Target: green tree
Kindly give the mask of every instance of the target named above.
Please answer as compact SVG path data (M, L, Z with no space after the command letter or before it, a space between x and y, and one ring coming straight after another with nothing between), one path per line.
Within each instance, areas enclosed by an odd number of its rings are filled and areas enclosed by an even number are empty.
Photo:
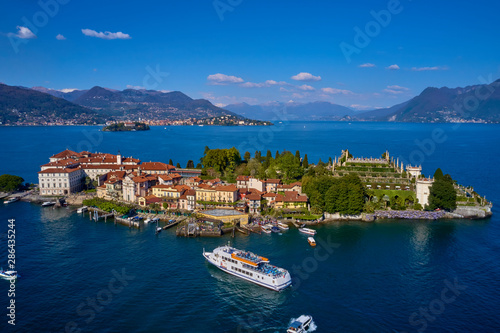
M244 160L248 163L251 158L251 156L250 152L246 151L248 152L245 152L244 156Z
M457 197L453 182L453 181L450 175L447 174L443 176L434 179L434 182L430 188L429 200L428 209L434 210L439 208L447 211L451 211L457 208Z
M207 146L205 146L204 151L204 155L208 155L207 154L210 150L211 149Z
M299 161L300 164L301 159L300 152L298 149L295 154L295 158Z
M186 167L187 168L189 169L193 169L194 167L194 162L192 160L188 160Z
M436 170L433 177L435 178L433 179L441 179L445 176L444 175L441 169L439 168L437 169Z
M172 159L169 159L169 163L167 164L171 165L174 165Z
M305 153L304 158L302 162L302 166L305 168L308 168L309 167L307 153L306 155Z
M202 169L203 167L201 163L199 163L196 165L196 169Z
M275 160L277 160L280 156L280 154L278 150L277 150L275 154Z
M0 191L2 191L9 192L14 191L21 187L21 186L24 181L24 179L18 176L6 174L4 174L0 176Z
M176 164L176 168L179 169L181 168L181 166L179 162Z

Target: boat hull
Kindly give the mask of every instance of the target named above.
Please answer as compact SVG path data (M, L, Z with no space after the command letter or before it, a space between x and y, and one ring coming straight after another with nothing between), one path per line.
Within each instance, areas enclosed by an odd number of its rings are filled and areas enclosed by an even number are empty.
M291 285L291 279L283 284L274 286L260 281L255 280L250 278L245 275L232 271L228 269L223 265L220 265L209 257L212 253L208 252L204 252L203 255L208 262L214 266L227 273L245 280L261 286L271 290L278 291L285 289Z

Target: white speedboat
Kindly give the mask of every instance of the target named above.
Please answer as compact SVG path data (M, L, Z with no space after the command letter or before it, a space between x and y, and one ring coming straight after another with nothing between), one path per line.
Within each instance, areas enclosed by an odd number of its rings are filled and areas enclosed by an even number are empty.
M146 218L148 219L144 220L144 223L147 224L151 222L153 220L150 218Z
M262 226L261 227L262 231L265 233L270 234L272 232L271 227L271 225L267 224Z
M21 276L17 274L17 271L4 271L2 268L0 271L0 277L5 279L10 280L16 279Z
M56 203L57 202L53 202L47 201L48 202L43 202L41 206L44 207L54 206Z
M160 227L156 227L156 229L155 234L159 234L162 230L162 228Z
M77 213L83 213L87 211L88 211L88 207L86 206L82 206L84 207L81 207L77 209Z
M13 197L9 199L4 201L4 204L9 204L15 202L19 200L19 197Z
M279 291L284 289L291 285L291 277L289 273L286 269L280 268L269 264L269 259L259 256L247 251L242 251L227 245L218 247L211 252L207 252L203 251L203 256L212 264L218 268L228 273L272 290Z
M289 226L287 224L280 222L277 223L277 224L280 229L283 230L289 230Z
M316 246L316 243L314 238L312 237L308 237L308 241L311 246L314 247Z
M308 315L301 315L301 316L292 322L287 330L287 333L302 333L306 332L309 328L312 322L312 317Z
M312 229L303 227L299 228L300 229L298 230L302 233L310 235L315 235L316 233L316 231Z

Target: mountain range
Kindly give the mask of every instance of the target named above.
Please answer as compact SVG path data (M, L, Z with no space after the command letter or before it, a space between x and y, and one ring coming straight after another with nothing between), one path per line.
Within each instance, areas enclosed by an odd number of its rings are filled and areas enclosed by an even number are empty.
M453 88L444 87L440 88L430 87L425 89L417 96L405 102L386 108L364 111L355 111L346 107L327 102L297 103L293 102L285 103L274 102L258 105L251 105L244 103L228 105L224 108L239 114L261 120L271 120L276 119L276 112L285 113L289 120L335 120L358 121L384 121L407 122L491 122L495 123L500 122L500 80L487 84Z
M0 83L0 124L45 124L49 123L78 124L90 124L101 123L108 120L137 119L157 120L202 119L223 116L229 116L239 119L276 120L281 119L305 121L323 121L334 120L357 121L433 122L500 122L500 80L487 84L453 88L444 87L440 88L430 87L425 89L417 96L407 101L388 108L365 111L356 111L350 108L328 102L293 103L272 102L258 105L250 105L245 103L233 104L221 108L204 99L193 99L179 91L167 92L151 90L140 90L128 89L121 91L96 86L87 90L66 90L62 91L39 87L30 88L10 86Z
M121 91L113 90L97 86L87 90L74 90L70 92L63 92L55 90L37 87L32 88L66 100L95 111L99 114L109 117L126 117L148 119L152 120L169 119L174 120L190 118L200 119L227 115L238 116L233 113L224 109L215 106L207 100L203 99L193 99L179 91L166 92L151 90L142 90L128 89Z

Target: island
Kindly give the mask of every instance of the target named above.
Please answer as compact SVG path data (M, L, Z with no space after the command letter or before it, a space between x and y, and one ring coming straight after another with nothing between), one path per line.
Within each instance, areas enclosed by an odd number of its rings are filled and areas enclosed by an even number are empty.
M102 131L114 132L133 131L145 131L150 130L150 129L149 125L139 122L120 122L118 123L111 123L106 125L108 126L103 127Z
M64 197L68 203L92 207L103 217L113 216L117 222L133 223L125 218L139 213L146 217L160 216L171 224L173 215L196 220L179 225L179 235L194 236L190 233L211 235L220 234L237 226L242 228L257 227L263 221L279 221L283 223L311 224L346 220L372 221L389 219L432 220L443 219L486 218L492 215L492 204L471 187L458 184L451 176L437 169L432 176L423 176L421 166L405 165L386 151L379 157L354 157L347 148L339 156L309 163L307 153L284 151L273 154L269 149L264 155L261 151L240 153L235 147L227 149L210 149L207 145L199 164L195 165L191 159L183 169L179 163L145 162L131 156L127 157L118 154L64 151L50 157L50 162L41 166L41 170L38 174L39 182L37 200L47 200L51 197Z

